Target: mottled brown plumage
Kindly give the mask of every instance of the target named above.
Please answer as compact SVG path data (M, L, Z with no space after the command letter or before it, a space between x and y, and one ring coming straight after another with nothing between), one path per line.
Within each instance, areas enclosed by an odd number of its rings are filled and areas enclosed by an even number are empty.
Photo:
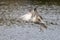
M42 16L38 13L36 8L35 8L28 13L20 17L22 19L26 21L30 21L36 24L43 25L41 26L47 29L47 27L44 21L43 20Z

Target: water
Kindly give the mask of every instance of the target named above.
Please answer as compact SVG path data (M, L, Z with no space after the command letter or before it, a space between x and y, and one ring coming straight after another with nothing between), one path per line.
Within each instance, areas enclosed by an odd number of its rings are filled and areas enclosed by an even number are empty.
M60 6L53 5L49 6L45 5L38 5L38 8L37 9L39 13L43 18L43 19L46 23L48 27L46 30L45 29L43 33L40 29L40 25L32 23L25 23L21 21L20 21L19 17L24 14L28 13L29 9L29 8L37 6L35 5L30 5L32 4L28 5L30 4L23 5L16 2L12 3L14 2L8 4L7 2L5 6L4 2L3 1L3 5L0 5L0 40L60 40Z

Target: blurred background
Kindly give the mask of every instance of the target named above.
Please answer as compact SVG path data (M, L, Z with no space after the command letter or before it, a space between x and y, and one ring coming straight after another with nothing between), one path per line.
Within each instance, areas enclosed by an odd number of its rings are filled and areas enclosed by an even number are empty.
M5 4L9 4L9 3L15 3L15 2L18 2L18 4L21 4L22 5L22 4L25 4L26 5L26 4L31 4L31 5L42 5L43 4L43 5L53 5L54 4L54 5L60 5L60 0L0 0L0 2L5 2ZM0 3L0 5L3 3ZM6 3L6 2L8 2Z
M0 0L0 40L60 40L60 0ZM37 10L39 14L43 17L43 21L45 22L48 27L46 30L45 29L43 33L40 29L41 25L36 24L32 23L26 23L22 22L22 19L21 22L19 18L22 14L23 15L29 12L29 9L32 8L36 7L37 6L38 6Z

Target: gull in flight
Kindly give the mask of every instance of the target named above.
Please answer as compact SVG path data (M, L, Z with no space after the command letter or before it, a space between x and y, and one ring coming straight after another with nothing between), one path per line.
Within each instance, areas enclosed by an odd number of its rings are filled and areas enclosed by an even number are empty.
M34 23L39 24L43 26L43 28L46 28L47 30L47 26L46 26L44 21L43 20L42 16L39 14L38 15L37 8L34 8L34 9L30 11L26 14L21 16L20 18L25 21L29 22L29 21Z

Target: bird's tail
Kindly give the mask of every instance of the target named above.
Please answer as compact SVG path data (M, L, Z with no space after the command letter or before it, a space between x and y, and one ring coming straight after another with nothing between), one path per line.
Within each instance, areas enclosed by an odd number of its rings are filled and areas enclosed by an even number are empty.
M43 23L40 23L43 28L47 29L47 25Z

